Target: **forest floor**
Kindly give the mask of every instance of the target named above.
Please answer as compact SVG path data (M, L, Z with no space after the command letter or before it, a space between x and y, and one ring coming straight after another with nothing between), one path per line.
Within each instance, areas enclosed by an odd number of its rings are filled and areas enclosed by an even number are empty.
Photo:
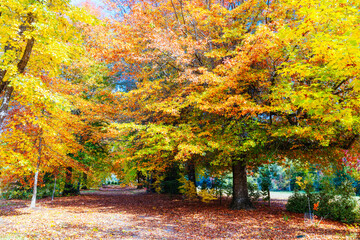
M224 201L220 204L219 200L208 203L184 201L181 197L145 193L145 191L132 188L106 188L95 191L84 191L80 196L62 197L54 200L48 199L39 200L37 209L29 209L30 201L22 200L0 200L0 239L138 239L360 239L360 229L352 225L348 225L324 219L319 225L304 220L304 215L286 212L284 207L286 200L273 200L271 208L264 202L256 202L256 210L230 210L227 206L228 202Z

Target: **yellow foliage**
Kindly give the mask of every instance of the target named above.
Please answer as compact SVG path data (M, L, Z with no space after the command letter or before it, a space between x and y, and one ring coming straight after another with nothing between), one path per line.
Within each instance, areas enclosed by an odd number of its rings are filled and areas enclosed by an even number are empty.
M216 200L217 199L215 189L201 189L198 193L198 194L201 198L202 203L203 202L208 203L213 200Z
M306 186L308 183L308 181L307 180L301 181L302 179L303 178L299 176L297 177L296 178L296 185L297 183L299 187L303 190L305 190Z
M185 197L188 200L193 200L197 199L197 193L196 188L193 182L188 180L183 176L178 180L183 184L179 187L180 194L181 192Z
M156 192L159 193L161 192L161 182L163 182L165 178L165 175L161 176L156 176L156 181L152 184L155 189Z

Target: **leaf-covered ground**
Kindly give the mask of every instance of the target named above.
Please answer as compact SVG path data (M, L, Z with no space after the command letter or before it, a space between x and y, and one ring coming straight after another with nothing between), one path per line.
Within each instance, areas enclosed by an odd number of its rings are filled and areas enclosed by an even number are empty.
M155 194L148 194L143 190L138 190L130 188L106 188L99 191L88 191L79 196L58 198L53 201L46 199L38 201L38 208L32 210L28 208L29 201L14 200L10 201L0 200L0 239L356 239L360 236L359 229L353 226L327 220L323 220L318 226L305 221L303 215L290 213L284 210L284 201L275 201L270 209L265 203L260 202L256 204L256 209L249 211L238 211L228 209L225 201L220 205L218 200L211 203L193 202L184 201L178 196L174 197Z

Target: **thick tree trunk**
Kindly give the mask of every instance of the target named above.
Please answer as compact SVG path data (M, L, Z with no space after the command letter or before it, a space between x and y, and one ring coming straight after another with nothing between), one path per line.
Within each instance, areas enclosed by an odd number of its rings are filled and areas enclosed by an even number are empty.
M35 42L35 39L33 37L29 39L28 38L27 43L25 49L23 53L22 57L18 63L17 68L18 66L18 72L22 74L23 73L25 72L25 69L27 65L30 58L31 53Z
M231 205L232 210L233 209L252 209L253 207L248 194L247 182L246 167L246 162L244 161L234 161L232 166L233 170L233 197Z

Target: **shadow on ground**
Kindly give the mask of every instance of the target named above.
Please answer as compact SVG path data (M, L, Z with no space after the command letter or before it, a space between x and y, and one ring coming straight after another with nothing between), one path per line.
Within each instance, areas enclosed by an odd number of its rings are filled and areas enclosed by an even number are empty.
M0 217L3 216L11 216L27 214L20 211L18 210L20 209L27 208L28 206L27 201L21 200L14 200L10 201L0 200Z
M221 205L216 201L208 203L184 201L180 196L171 196L147 193L143 190L138 190L130 188L112 189L105 188L98 191L87 191L76 197L59 198L52 202L44 199L41 203L52 209L61 209L70 213L83 214L90 212L100 214L108 214L112 216L126 216L126 220L118 224L119 228L98 229L99 234L102 230L104 236L112 236L136 238L148 237L155 239L163 238L168 239L200 239L217 239L221 238L236 239L279 239L308 238L331 239L346 237L351 233L343 224L331 221L323 221L317 228L314 224L308 225L304 220L303 215L284 212L284 201L273 201L271 209L263 202L255 203L256 209L249 211L228 209L229 200L223 200ZM151 231L151 236L144 235L143 231ZM123 224L129 220L132 224Z

